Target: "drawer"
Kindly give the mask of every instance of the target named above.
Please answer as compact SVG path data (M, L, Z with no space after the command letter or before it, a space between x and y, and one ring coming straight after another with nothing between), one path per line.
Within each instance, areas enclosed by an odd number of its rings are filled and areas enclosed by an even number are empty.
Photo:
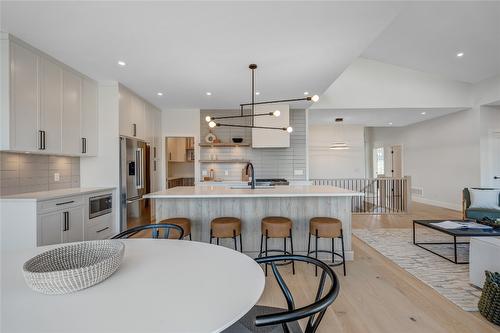
M46 213L51 211L62 210L72 207L79 206L83 204L83 196L79 195L80 196L70 196L51 200L39 202L37 206L38 214L42 213Z
M85 240L93 240L106 239L111 237L114 235L113 228L114 214L111 213L94 218L86 221L85 230Z

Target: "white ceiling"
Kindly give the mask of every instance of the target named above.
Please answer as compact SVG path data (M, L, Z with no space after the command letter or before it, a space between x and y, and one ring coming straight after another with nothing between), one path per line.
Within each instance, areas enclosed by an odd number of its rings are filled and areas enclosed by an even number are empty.
M407 2L399 15L387 29L377 38L362 55L367 58L426 72L443 75L449 78L470 83L476 83L484 79L500 74L500 1L491 1L437 2ZM464 56L460 58L455 57L458 52L463 52Z
M398 108L400 109L336 109L332 110L324 109L319 109L309 110L308 115L308 121L309 125L318 125L333 124L335 118L343 118L345 124L352 125L361 125L371 127L400 127L439 117L462 110L458 108L421 109L416 108L406 109ZM425 111L425 115L421 114Z
M29 2L1 1L1 29L20 38L95 79L120 81L159 107L234 108L250 99L250 72L247 67L251 62L259 65L256 82L261 99L302 97L304 91L321 95L342 72L390 23L398 11L399 3L353 2L158 2L113 1L109 2ZM126 68L117 66L118 59L127 62ZM158 91L165 93L162 97L155 96ZM204 94L208 91L214 93L210 98Z

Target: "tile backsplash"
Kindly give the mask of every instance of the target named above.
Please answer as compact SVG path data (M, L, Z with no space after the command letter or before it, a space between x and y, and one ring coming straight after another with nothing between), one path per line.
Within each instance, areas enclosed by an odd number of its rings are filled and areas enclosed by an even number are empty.
M288 180L301 181L307 179L306 160L307 153L306 146L306 113L304 109L296 110L291 109L290 112L290 124L294 129L290 136L290 147L286 148L259 148L255 149L250 147L222 148L204 148L200 150L200 160L212 160L214 155L220 160L229 159L236 159L251 160L254 166L257 178L284 178ZM215 161L212 163L203 163L199 169L202 173L200 178L203 179L203 172L213 169L216 177L225 180L241 180L242 170L245 164L218 163ZM231 142L231 137L242 137L244 143L251 143L251 129L245 128L222 127L211 130L222 142ZM235 114L239 110L202 110L200 114L200 132L202 143L209 130L205 118L207 115L218 116L222 116L230 114ZM244 119L237 119L233 122L242 124L250 118ZM231 123L228 119L227 123Z
M53 156L17 153L0 152L0 195L7 195L50 190L80 187L80 157ZM54 179L59 173L59 181Z

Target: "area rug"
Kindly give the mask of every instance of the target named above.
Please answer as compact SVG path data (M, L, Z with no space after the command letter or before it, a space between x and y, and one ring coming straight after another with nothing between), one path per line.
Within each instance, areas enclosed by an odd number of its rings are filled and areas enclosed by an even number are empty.
M478 311L477 305L482 291L469 284L469 264L455 264L412 244L412 229L354 229L353 234L383 255L432 288L465 311ZM417 241L443 241L445 235L428 230L419 228L417 232ZM453 246L439 245L440 248L432 248L436 252L452 256ZM464 246L458 249L458 255L460 259L468 259L468 248Z

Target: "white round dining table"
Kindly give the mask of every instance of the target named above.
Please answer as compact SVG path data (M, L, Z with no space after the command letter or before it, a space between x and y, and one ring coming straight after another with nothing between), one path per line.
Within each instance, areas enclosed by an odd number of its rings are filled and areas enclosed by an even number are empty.
M258 301L264 289L265 278L261 267L250 257L225 247L192 241L153 239L127 239L122 241L125 245L125 254L120 268L106 280L89 288L67 295L45 295L31 290L25 283L22 272L22 266L25 261L37 254L57 246L40 247L22 252L2 254L1 291L1 332L107 332L221 332L246 314Z

